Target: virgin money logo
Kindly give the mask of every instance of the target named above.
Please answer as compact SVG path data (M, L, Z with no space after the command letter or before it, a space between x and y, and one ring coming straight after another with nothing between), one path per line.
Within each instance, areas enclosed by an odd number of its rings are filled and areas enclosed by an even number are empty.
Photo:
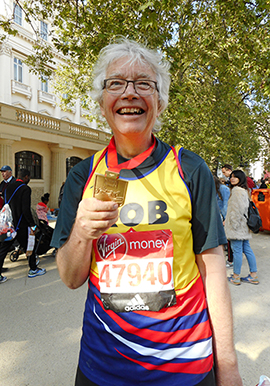
M107 235L109 234L104 234L98 239L97 244L97 250L100 257L104 260L116 261L120 260L126 256L127 251L128 247L127 242L124 236L120 234L115 234Z

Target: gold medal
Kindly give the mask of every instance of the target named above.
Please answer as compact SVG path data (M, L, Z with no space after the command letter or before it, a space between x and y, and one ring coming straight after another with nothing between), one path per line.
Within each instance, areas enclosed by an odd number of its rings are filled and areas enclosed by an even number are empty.
M93 197L94 197L102 201L115 201L120 207L124 204L126 193L128 181L119 179L119 173L115 172L107 171L106 170L105 175L101 174L95 174L95 178L94 187Z

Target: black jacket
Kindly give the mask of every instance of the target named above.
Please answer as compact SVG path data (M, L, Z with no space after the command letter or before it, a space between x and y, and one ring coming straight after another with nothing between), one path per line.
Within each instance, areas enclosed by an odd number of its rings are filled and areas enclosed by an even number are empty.
M11 180L7 183L3 180L2 182L1 180L0 187L0 192L2 192L4 187L5 187L6 184L8 184L8 185L16 181L15 177L12 176Z
M8 201L12 195L16 188L22 185L16 192L9 203L12 212L13 218L13 222L16 229L19 220L22 214L22 217L19 225L19 229L20 229L36 225L35 224L31 212L31 188L21 181L17 180L13 183L8 185L6 189L6 200Z
M2 182L1 180L0 187L0 198L2 198L2 199L0 203L0 208L2 207L1 202L2 202L3 206L4 204L4 192L8 185L13 183L17 180L12 176L11 180L7 183L3 180ZM2 201L3 199L3 203Z

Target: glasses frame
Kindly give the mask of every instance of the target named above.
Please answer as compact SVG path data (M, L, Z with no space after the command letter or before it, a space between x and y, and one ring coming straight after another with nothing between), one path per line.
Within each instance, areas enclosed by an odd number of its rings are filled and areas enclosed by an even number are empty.
M107 92L111 94L120 95L124 94L129 84L129 83L133 83L133 86L136 93L141 96L146 96L153 95L155 91L159 92L157 85L157 82L152 80L146 79L129 80L125 79L117 78L109 78L104 80L103 91L105 88ZM121 92L115 92L107 89L107 81L109 81L110 80L118 80L125 81L126 83L126 85L123 91ZM154 84L154 87L152 88L153 92L152 92L149 94L139 94L141 93L137 91L136 86L136 82L146 81ZM151 89L151 88L150 87L149 92Z

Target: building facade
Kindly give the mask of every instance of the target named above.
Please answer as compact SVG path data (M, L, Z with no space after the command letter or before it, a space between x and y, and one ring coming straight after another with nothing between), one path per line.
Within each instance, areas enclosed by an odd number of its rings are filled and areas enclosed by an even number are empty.
M32 48L35 43L36 36L32 28L26 21L22 9L11 0L5 0L0 5L0 15L13 16L14 28L19 32L14 36L8 35L0 44L0 167L7 164L11 166L15 176L19 169L26 168L31 171L32 206L35 207L44 193L50 192L49 208L57 208L59 191L62 184L65 180L70 169L81 160L93 154L108 144L111 135L106 131L101 131L96 128L95 121L89 121L86 117L90 112L83 109L78 99L68 111L61 110L59 98L55 95L51 81L45 76L32 74L24 61L32 52ZM48 42L50 38L49 33L50 24L44 20L35 22L41 37ZM58 64L66 59L56 52L55 60Z

